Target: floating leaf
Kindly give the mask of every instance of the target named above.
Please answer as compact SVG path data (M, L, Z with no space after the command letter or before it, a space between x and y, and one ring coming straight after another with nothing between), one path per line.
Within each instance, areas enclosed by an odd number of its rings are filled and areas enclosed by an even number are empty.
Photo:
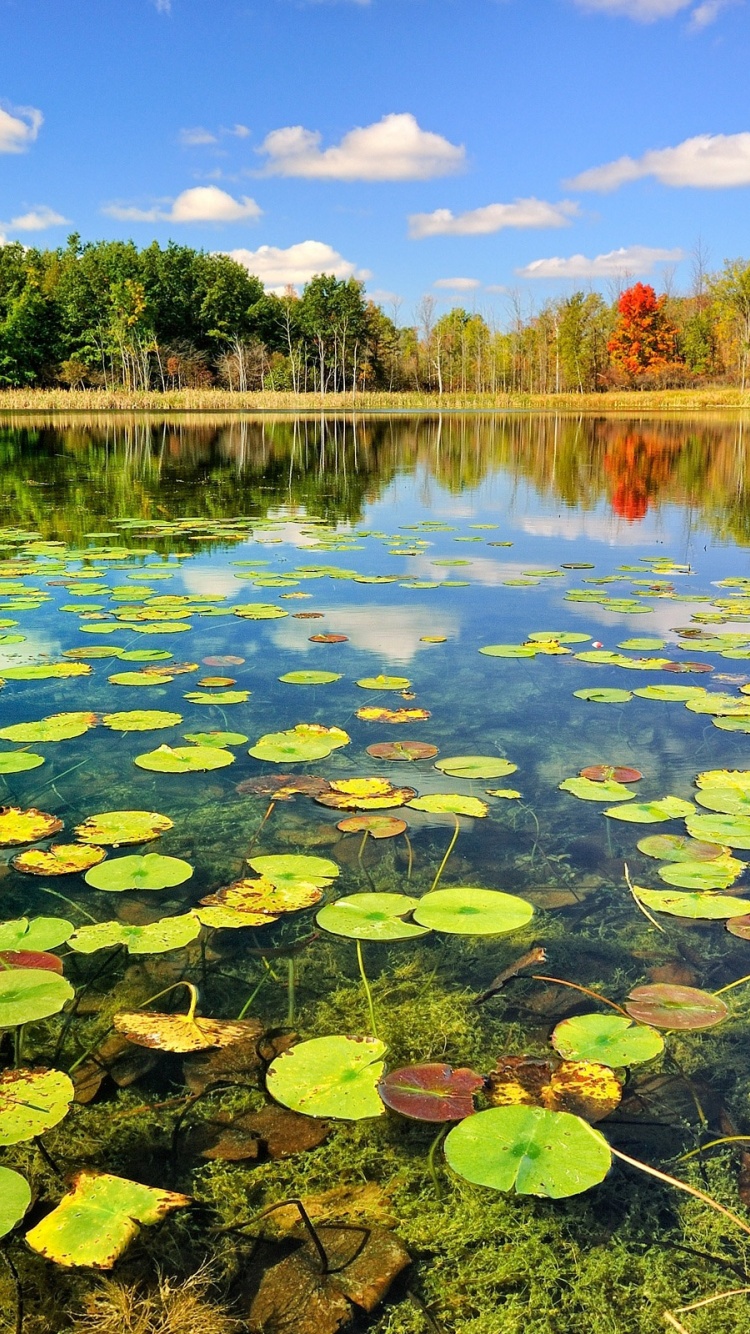
M479 756L460 756L441 759L436 761L434 767L447 775L454 777L468 779L488 780L507 776L518 770L517 765L503 758Z
M7 1070L0 1074L0 1145L6 1146L29 1140L58 1124L66 1115L75 1093L71 1079L61 1071L35 1068Z
M336 1036L315 1038L298 1044L272 1061L267 1074L267 1090L282 1105L311 1116L355 1120L382 1115L385 1109L376 1089L383 1072L385 1044L373 1037Z
M467 1068L454 1069L448 1065L434 1063L400 1068L392 1071L381 1080L378 1086L379 1095L388 1108L412 1119L437 1123L460 1120L474 1113L473 1094L483 1087L484 1081L482 1076Z
M750 771L744 770L707 770L698 774L695 781L698 788L702 790L712 790L717 788L723 790L733 790L739 794L745 794L750 796Z
M251 692L247 690L226 690L209 693L198 691L184 693L184 698L193 704L222 706L247 702Z
M26 1234L26 1241L33 1250L63 1266L84 1266L102 1270L111 1269L143 1226L160 1222L174 1209L187 1207L192 1201L187 1196L146 1186L120 1177L83 1171L74 1176L72 1189L46 1217Z
M430 892L420 900L414 912L415 922L432 929L458 935L500 935L519 929L531 920L534 910L530 903L516 896L493 890L469 887L451 887Z
M92 670L88 664L77 662L67 662L19 667L3 667L2 672L3 678L7 680L29 680L60 679L87 676L91 674Z
M178 713L154 710L135 710L110 713L102 716L103 724L113 730L125 732L136 732L159 729L178 725L183 721L182 716Z
M2 807L0 811L0 847L18 846L37 842L54 834L63 828L63 821L57 817L32 808L25 810L14 807Z
M339 874L339 867L334 861L322 857L299 854L277 854L253 857L248 861L251 868L264 878L280 888L293 888L305 883L321 888L328 886Z
M113 892L132 890L159 890L179 885L190 879L194 868L185 860L153 853L142 855L132 855L110 860L89 870L85 877L87 883L97 889Z
M750 849L750 816L744 816L724 814L692 814L686 818L686 827L689 834L694 838L722 844L732 848L746 850Z
M350 738L346 732L336 727L329 728L316 724L300 724L288 730L264 735L247 752L254 758L275 763L285 763L308 762L327 757L334 749L349 744Z
M712 811L733 815L750 816L750 795L735 788L723 788L712 785L703 790L699 790L696 796L696 800L699 805Z
M608 1065L589 1061L563 1061L540 1059L528 1056L506 1056L499 1059L495 1070L489 1074L487 1096L492 1106L540 1106L552 1111L570 1112L592 1123L610 1114L620 1104L623 1085Z
M322 887L309 881L297 880L287 884L275 885L268 879L262 877L256 880L241 879L202 899L201 905L194 911L204 925L216 928L260 927L276 921L280 915L305 909L319 902L322 896Z
M317 803L334 809L353 810L374 810L394 808L405 805L416 796L416 789L409 787L394 787L388 780L376 778L367 779L345 780L341 782L331 782L330 786L331 790L315 797Z
M627 787L614 780L600 780L594 781L584 777L572 777L565 780L559 784L559 790L568 792L579 799L591 801L625 801L634 799L635 793Z
M187 913L162 919L144 926L132 925L117 921L105 922L79 928L69 940L71 948L80 953L89 954L103 948L124 946L129 954L138 955L164 953L174 949L183 948L199 936L201 923L194 913Z
M357 710L355 716L361 720L397 724L407 724L411 722L428 720L431 716L429 711L422 709L398 709L394 710L382 707L366 707Z
M603 812L605 816L635 823L652 823L665 821L676 818L692 815L695 809L691 803L672 796L668 796L651 802L636 803L627 806L621 805L609 808Z
M410 808L417 810L435 814L443 814L447 813L462 816L477 818L483 818L488 814L489 808L487 803L478 798L459 794L446 794L432 793L426 796L415 798L408 803Z
M113 1024L115 1030L136 1045L170 1052L185 1053L229 1046L247 1036L247 1026L241 1021L237 1022L194 1017L190 1014L167 1014L145 1011L115 1013Z
M184 739L197 746L211 746L224 747L241 745L247 742L248 737L241 733L233 732L212 731L184 734Z
M533 644L494 644L482 647L478 650L483 655L500 658L534 658L538 650Z
M368 754L375 758L390 761L415 761L432 758L438 754L438 748L433 745L416 741L394 742L377 743L366 748Z
M16 724L0 729L0 738L23 743L58 742L78 737L84 735L95 721L95 715L86 713L69 713L50 716L36 722Z
M618 644L618 648L623 650L658 651L665 648L665 641L654 638L640 638L636 637L625 640Z
M234 614L242 619L257 620L267 620L285 617L289 615L288 611L280 608L273 604L254 603L234 606Z
M654 983L632 989L625 1003L626 1011L640 1023L650 1024L657 1028L676 1030L688 1030L712 1027L727 1017L728 1009L723 1000L711 993L691 987L662 983Z
M29 771L37 768L44 764L44 757L25 751L0 753L0 774L10 774Z
M27 1181L18 1173L7 1167L0 1166L0 1238L4 1237L14 1229L23 1218L31 1202L31 1190Z
M73 924L64 919L44 917L30 919L24 917L0 923L0 951L46 951L53 949L66 942L74 930Z
M411 685L411 681L407 678L380 674L378 676L358 679L356 683L359 687L370 690L396 690L401 691L410 689Z
M606 704L627 702L633 698L633 692L616 688L587 688L574 691L574 696L585 701Z
M41 876L54 876L85 872L105 859L106 853L104 849L93 845L85 846L78 844L57 844L46 850L32 849L14 856L11 863L16 870L23 873Z
M428 934L428 928L403 920L417 906L418 900L398 893L357 893L339 899L320 910L316 917L317 924L333 934L353 939L382 940L401 940Z
M552 1034L551 1041L556 1051L567 1060L595 1061L616 1069L650 1060L661 1053L665 1044L660 1034L653 1029L622 1016L609 1014L605 1015L591 1013L573 1017L558 1024Z
M60 1012L65 1004L74 997L74 989L66 979L45 969L0 969L0 1028L12 1027L52 1016Z
M668 884L698 890L726 890L736 881L746 868L746 864L734 858L728 852L711 860L701 859L694 861L683 860L669 863L658 868L657 875Z
M141 811L110 811L88 817L82 824L76 827L75 834L82 842L110 846L115 846L145 843L154 839L173 827L173 821L168 817L157 813Z
M714 920L723 920L744 915L750 911L750 903L733 897L714 893L673 890L651 890L636 886L635 890L638 900L653 910L682 918ZM697 863L704 868L706 863Z
M708 843L680 835L666 834L648 836L638 842L637 846L639 850L648 856L664 862L688 862L711 861L721 856L727 850L717 843Z
M316 634L309 637L309 642L325 644L348 642L348 636L340 634L328 633L330 634ZM296 615L306 618L314 613L301 613ZM319 612L314 615L320 615Z
M307 671L295 671L284 674L278 678L280 682L297 685L319 685L332 683L342 678L342 673L309 670Z
M111 684L126 686L163 686L171 683L172 677L151 671L127 671L110 675L108 679Z
M362 833L367 832L369 836L377 840L394 837L406 831L408 827L406 822L396 817L372 814L363 814L350 817L338 822L336 828L345 833Z
M450 1166L459 1176L473 1183L499 1190L556 1198L565 1198L589 1189L603 1180L611 1166L611 1151L603 1136L580 1118L569 1113L552 1111L536 1107L507 1106L488 1109L465 1119L451 1130L445 1142L445 1155Z
M618 766L614 767L601 764L587 767L580 771L580 777L588 779L594 782L612 781L623 784L639 781L644 775L636 768Z
M658 684L637 689L634 693L640 698L651 700L667 702L686 702L702 696L706 693L703 688L695 686L683 686L663 684Z
M210 771L225 767L234 762L235 757L230 751L214 746L189 746L172 748L167 745L163 745L155 750L135 757L134 762L138 767L150 771L165 773L185 773Z

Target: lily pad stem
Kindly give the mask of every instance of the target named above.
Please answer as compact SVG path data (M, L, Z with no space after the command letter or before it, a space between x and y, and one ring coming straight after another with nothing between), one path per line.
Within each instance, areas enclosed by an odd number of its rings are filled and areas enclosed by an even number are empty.
M446 865L455 846L460 830L460 823L458 815L454 815L455 825L454 833L431 886L430 892L434 891L438 885Z
M665 1183L688 1193L724 1216L748 1235L750 1235L750 1226L735 1214L703 1191L663 1172L610 1146L612 1154L629 1165Z
M639 898L630 876L628 864L624 862L624 874L627 885L635 903L638 908L654 927L662 933L666 934L664 927L660 925L646 908Z
M741 978L725 986L713 993L715 996L719 996L732 989L746 982L750 981L750 975L746 975Z
M18 1069L22 1063L23 1057L23 1038L24 1028L23 1024L18 1024L14 1030L14 1068Z
M750 1143L750 1136L734 1135L729 1136L723 1136L712 1140L680 1156L676 1161L683 1162L700 1155L709 1149L730 1143Z
M449 1128L449 1125L442 1125L431 1143L427 1159L428 1168L433 1181L438 1198L442 1198L443 1194L442 1186L437 1173L435 1158L438 1149L445 1137Z
M247 860L250 853L257 842L264 827L271 815L276 805L276 800L271 800L265 813L250 841L245 855Z
M242 1020L250 1009L257 995L267 979L268 974L264 973L261 977L258 983L243 1006L237 1017L238 1020Z
M407 882L411 880L413 865L413 848L407 833L404 832L403 836L407 846L408 852L407 878Z
M367 1000L369 1012L371 1031L372 1037L378 1038L372 993L365 970L362 946L362 942L358 939L356 942L358 964L361 977Z
M4 1245L0 1250L3 1259L10 1274L15 1291L16 1301L16 1316L14 1328L14 1334L23 1334L24 1312L24 1302L23 1291L19 1275L14 1263L11 1259Z
M576 990L606 1005L615 1010L629 1020L632 1018L627 1012L615 1003L600 994L581 985L560 979L543 975L532 975L532 979L542 981L548 982L568 987Z
M250 1219L245 1221L212 1229L218 1233L237 1231L253 1225L279 1208L294 1205L298 1210L302 1221L311 1239L321 1261L321 1272L325 1275L331 1272L330 1263L322 1242L301 1200L297 1198L290 1198L278 1202L261 1211Z
M360 845L358 853L358 861L361 863L365 848L368 836L368 831L369 830L365 829Z
M290 955L287 960L287 1023L290 1027L294 1025L295 1021L295 961L294 956Z
M92 924L98 924L96 918L90 914L78 904L68 898L59 892L43 886L40 891L59 899L88 919Z

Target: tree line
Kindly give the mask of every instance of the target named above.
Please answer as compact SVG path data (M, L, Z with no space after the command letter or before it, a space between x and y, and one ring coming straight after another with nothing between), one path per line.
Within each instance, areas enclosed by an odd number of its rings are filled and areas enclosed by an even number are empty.
M508 293L508 313L503 325L481 313L456 307L441 315L434 297L423 297L412 324L399 324L397 303L391 314L365 296L362 282L323 274L313 277L299 294L291 288L280 295L266 292L261 281L227 255L207 253L173 243L138 248L133 242L106 241L85 243L74 233L62 249L44 250L11 243L0 247L0 388L49 387L138 390L224 387L232 391L287 390L297 393L358 393L370 390L445 393L583 393L625 388L654 389L721 384L747 386L750 381L750 261L730 260L714 275L696 262L690 294L679 295L638 282L609 296L582 290L545 303L539 310L525 308L520 293Z

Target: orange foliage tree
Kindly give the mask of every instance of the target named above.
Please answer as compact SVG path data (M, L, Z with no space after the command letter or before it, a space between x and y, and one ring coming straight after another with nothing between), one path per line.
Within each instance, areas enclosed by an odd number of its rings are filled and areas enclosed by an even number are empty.
M666 294L658 297L653 287L639 282L623 292L618 301L619 322L608 344L612 365L633 378L676 361L677 331L665 310Z

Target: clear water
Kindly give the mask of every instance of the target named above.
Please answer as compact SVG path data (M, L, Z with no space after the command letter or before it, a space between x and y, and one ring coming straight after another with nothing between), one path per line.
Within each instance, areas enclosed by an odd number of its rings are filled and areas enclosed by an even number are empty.
M155 895L102 896L76 876L42 884L7 867L14 849L0 850L4 916L63 911L142 922L185 910L239 874L269 799L236 787L275 770L234 745L235 763L212 774L158 775L134 766L134 756L195 731L231 729L250 739L304 722L345 728L352 742L322 761L290 768L334 779L380 775L426 793L457 792L487 800L488 819L464 820L442 883L486 886L523 895L538 909L532 927L510 940L430 943L418 952L421 986L466 1007L502 967L533 944L548 948L547 970L622 999L635 983L662 978L715 989L748 971L747 944L713 923L668 919L663 939L639 915L623 881L624 860L637 882L659 887L654 865L635 848L644 833L683 831L682 821L645 826L607 820L600 805L559 792L558 783L590 764L630 765L642 771L638 800L692 796L698 770L749 768L750 741L677 704L640 699L606 706L574 698L577 688L687 684L736 693L750 678L750 660L687 652L677 632L737 589L716 589L717 580L750 576L746 425L739 418L408 417L5 419L0 437L0 584L18 559L35 563L18 581L52 595L38 608L15 610L13 593L0 596L0 616L19 623L0 632L25 639L0 644L0 668L61 661L66 650L97 645L166 650L200 669L149 688L112 685L108 675L145 664L94 659L90 677L7 683L0 694L0 726L70 710L174 709L184 721L170 730L120 734L101 727L61 744L33 744L45 766L1 779L3 803L59 814L67 836L86 815L112 809L159 810L175 825L153 848L189 859L196 872L187 885ZM583 999L531 982L516 983L468 1021L472 1050L460 1051L461 1035L421 1031L424 992L392 989L394 967L406 987L406 950L376 946L369 952L382 1028L400 1059L475 1064L484 1050L543 1053L552 1024ZM454 818L405 810L414 865L401 838L366 846L335 828L342 815L300 796L275 808L254 843L254 852L307 851L334 857L343 867L337 890L429 888L454 827ZM522 1326L516 1299L497 1291L491 1305L469 1263L454 1281L465 1299L456 1315L434 1275L441 1243L440 1201L430 1196L432 1238L411 1243L422 1251L411 1288L442 1330L478 1332L658 1329L661 1307L721 1289L726 1273L691 1269L685 1289L660 1275L657 1298L643 1288L610 1323L579 1294L567 1315ZM294 1023L304 1038L328 1031L367 1031L367 1015L349 943L318 939L298 955ZM735 1019L727 1035L687 1035L674 1057L710 1095L707 1119L713 1135L745 1129L750 1068ZM228 932L211 938L207 958L163 962L152 976L194 975L205 984L204 1013L235 1015L263 975L263 963ZM611 1141L655 1163L697 1143L701 1121L672 1090L668 1110L614 1114ZM212 598L180 634L88 633L123 606L118 592L136 584L149 596ZM374 742L406 739L434 743L442 755L503 756L519 766L511 777L487 782L446 778L431 765L375 762L364 749ZM710 664L710 676L638 671L580 662L577 652L642 636L664 640L663 658ZM542 630L590 636L566 654L505 660L478 653L488 644L521 644ZM218 672L251 692L247 703L197 706L183 698L201 676ZM278 1026L288 1017L286 964L274 966L253 1013ZM281 948L315 929L310 912L254 936L255 948ZM375 704L429 710L430 718L405 726L363 721L356 710ZM644 603L635 615L565 598L567 591L591 589ZM304 1186L272 1164L257 1170L265 1203ZM170 1073L108 1098L143 1103L180 1088ZM280 684L280 675L304 669L340 671L342 680L318 687ZM409 678L408 696L362 690L355 682L382 673ZM589 1203L560 1205L576 1247L585 1249ZM679 1204L670 1199L649 1243L668 1256ZM281 620L244 620L232 613L237 603L271 602L289 613ZM690 1330L750 1328L740 1312L723 1310L711 1326L695 1316ZM377 1329L412 1330L402 1294ZM195 1177L184 1166L180 1189L216 1195L204 1165ZM90 568L103 571L87 596L62 587ZM713 1186L735 1208L731 1155ZM355 1181L372 1174L353 1139L348 1160ZM413 1147L392 1148L392 1177L412 1163ZM86 1045L90 1017L65 1052L70 1062ZM750 632L740 615L705 630ZM72 960L73 980L86 982L95 964ZM224 669L204 665L204 659L229 655L244 660ZM346 643L314 644L310 635L345 634ZM265 576L298 576L296 583L263 587ZM490 798L496 787L518 789L521 798ZM116 1146L118 1171L138 1160ZM635 1209L643 1186L622 1182ZM148 1169L156 1182L160 1155L151 1146ZM80 604L101 608L83 618L67 608ZM310 579L303 568L318 563L331 571ZM357 582L352 575L387 576L390 582ZM43 890L65 893L67 909ZM661 574L653 561L677 564Z

